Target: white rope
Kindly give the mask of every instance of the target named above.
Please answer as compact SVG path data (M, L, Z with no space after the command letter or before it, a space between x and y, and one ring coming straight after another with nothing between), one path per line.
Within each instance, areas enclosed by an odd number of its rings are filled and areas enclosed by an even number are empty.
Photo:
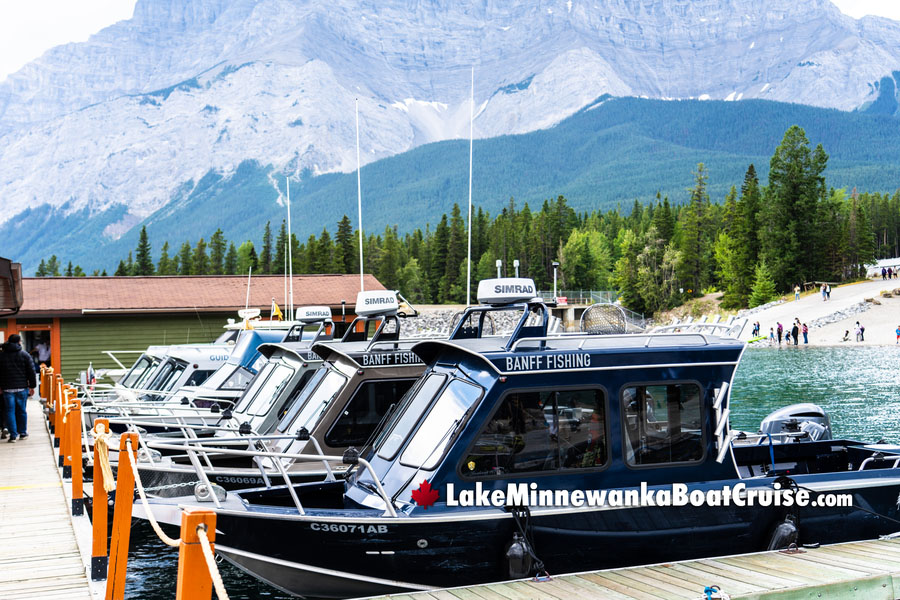
M230 600L226 591L213 554L207 534L207 526L202 523L197 526L197 534L216 593L219 600Z
M94 444L97 452L103 479L103 486L107 493L112 492L115 488L115 478L113 474L109 460L109 451L111 434L106 431L103 423L97 423L95 427L91 429L91 434L94 439ZM101 431L96 431L98 427Z
M120 466L123 459L130 463L134 476L134 481L145 510L147 518L158 537L167 545L173 547L177 547L181 544L181 539L173 539L165 534L157 522L149 504L147 501L145 493L133 455L133 451L130 438L126 442L127 457L120 457L119 462Z

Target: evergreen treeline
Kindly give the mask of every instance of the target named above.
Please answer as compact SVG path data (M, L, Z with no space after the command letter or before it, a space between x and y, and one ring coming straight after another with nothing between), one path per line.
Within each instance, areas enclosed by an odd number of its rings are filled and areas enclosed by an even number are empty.
M828 158L821 145L811 148L803 128L791 126L769 162L769 184L761 187L753 164L749 165L740 186L733 185L721 202L711 203L708 191L708 173L704 163L697 166L688 203L673 207L666 196L645 207L636 200L627 216L618 208L605 212L576 213L563 196L545 201L536 212L526 203L519 208L513 199L494 217L481 208L474 211L472 225L472 282L496 275L496 260L502 260L501 275L513 276L513 259L520 260L520 274L534 279L540 290L552 287L554 261L559 261L559 289L617 289L625 306L642 313L655 313L713 289L723 290L725 307L756 306L799 284L817 281L835 282L855 278L877 257L900 256L900 194L858 194L827 188L824 176ZM376 275L386 287L400 289L411 302L446 303L465 301L467 231L465 219L457 204L449 215L443 214L436 226L400 234L395 226L363 238L365 271ZM170 247L166 241L155 264L145 226L135 251L119 263L115 275L192 275L284 273L287 265L288 235L283 221L276 234L267 222L260 243L227 241L220 228L209 238ZM291 235L293 273L358 273L358 234L345 214L332 235L327 228L302 243ZM44 275L57 275L58 261L55 256L41 266Z

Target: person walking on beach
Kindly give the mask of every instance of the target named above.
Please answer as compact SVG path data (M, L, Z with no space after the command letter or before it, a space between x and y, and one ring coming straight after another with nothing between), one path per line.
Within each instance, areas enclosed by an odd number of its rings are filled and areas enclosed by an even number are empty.
M802 323L802 332L804 340L804 344L808 344L808 327L806 323Z
M779 346L781 345L784 331L783 326L780 322L777 322L777 338Z
M15 443L19 438L24 439L28 438L27 425L26 404L28 397L32 396L37 385L33 362L31 356L21 348L21 338L17 333L9 336L8 341L0 347L0 387L3 391L3 402L5 406L6 424L9 434L8 443Z

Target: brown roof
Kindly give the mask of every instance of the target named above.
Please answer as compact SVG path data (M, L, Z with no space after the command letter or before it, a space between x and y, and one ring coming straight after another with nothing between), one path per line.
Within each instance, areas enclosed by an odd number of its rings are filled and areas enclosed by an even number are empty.
M247 276L155 276L151 277L69 277L27 278L23 280L24 304L18 316L24 317L69 314L152 312L176 312L197 310L207 312L233 312L244 307L247 289ZM301 275L293 277L294 306L315 305L341 306L341 300L346 301L348 311L352 311L360 288L359 275ZM282 275L264 275L251 277L249 306L263 309L267 313L273 298L284 311L285 301L285 281ZM386 289L373 275L364 275L366 291Z

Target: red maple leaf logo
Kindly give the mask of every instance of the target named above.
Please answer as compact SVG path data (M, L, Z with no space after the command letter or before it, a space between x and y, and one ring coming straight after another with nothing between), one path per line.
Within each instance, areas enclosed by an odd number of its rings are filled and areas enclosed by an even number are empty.
M439 490L433 489L427 479L420 484L418 489L412 491L412 500L424 509L426 509L433 504L439 497Z

